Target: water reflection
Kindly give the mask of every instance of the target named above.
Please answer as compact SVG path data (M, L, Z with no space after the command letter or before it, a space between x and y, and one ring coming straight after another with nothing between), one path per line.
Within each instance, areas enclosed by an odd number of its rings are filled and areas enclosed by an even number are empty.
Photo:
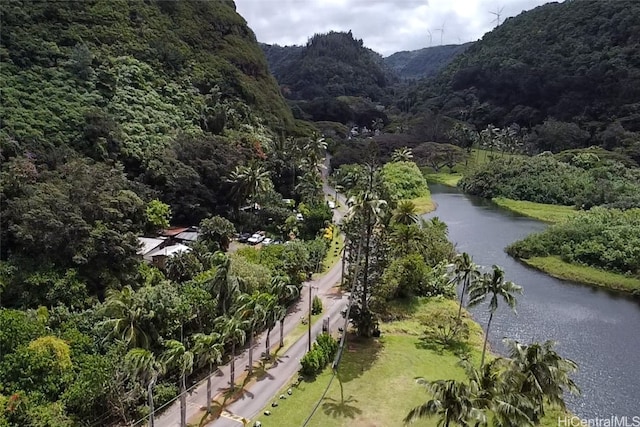
M558 342L557 349L563 356L575 360L581 368L575 379L582 390L582 397L569 399L570 410L584 418L607 417L614 415L640 416L640 304L632 299L600 289L559 280L543 274L516 261L504 252L505 246L533 232L543 230L547 225L499 208L489 201L464 195L454 189L434 184L430 189L439 209L427 217L437 216L448 224L450 237L459 252L465 251L473 255L475 263L485 266L496 264L504 268L506 278L524 287L524 294L518 298L517 317L504 307L500 308L494 317L490 339L491 346L499 352L505 351L500 339L508 337L525 343L550 339ZM488 318L487 310L483 307L473 310L475 319L485 326Z

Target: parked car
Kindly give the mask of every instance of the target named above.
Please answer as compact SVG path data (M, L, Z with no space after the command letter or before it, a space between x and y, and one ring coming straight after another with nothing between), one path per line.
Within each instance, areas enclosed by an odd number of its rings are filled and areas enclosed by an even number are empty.
M303 221L304 219L303 214L301 213L297 213L296 216L297 221Z
M271 238L267 237L262 241L262 245L266 245L265 246L269 245L273 243L273 240Z
M247 242L250 244L254 245L260 243L264 240L264 236L258 233L255 233L248 238Z
M248 239L252 236L251 235L250 233L243 233L239 235L238 240L241 243L247 243Z
M335 209L336 207L336 206L335 202L331 201L328 201L328 207L331 209Z

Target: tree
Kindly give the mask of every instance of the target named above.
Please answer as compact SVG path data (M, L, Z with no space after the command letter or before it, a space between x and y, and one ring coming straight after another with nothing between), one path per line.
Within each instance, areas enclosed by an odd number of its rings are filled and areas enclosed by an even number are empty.
M236 347L237 344L243 345L246 339L246 333L244 329L244 323L239 315L227 315L217 318L216 322L221 332L220 333L224 342L231 345L231 357L232 355L230 374L230 384L232 389L235 389L235 369Z
M262 191L267 191L272 185L269 173L263 166L255 162L245 166L237 166L230 174L227 180L233 184L233 190L236 195L238 205L248 198L250 203L254 204L257 194Z
M480 424L486 423L486 418L485 414L474 406L474 399L473 392L467 384L454 380L448 380L428 381L423 378L419 378L417 382L425 387L425 389L434 397L424 404L414 408L408 413L404 420L405 424L411 423L418 419L435 416L439 417L438 425L448 427L453 424L467 427L470 421L475 421Z
M403 147L398 149L395 149L391 156L391 160L394 162L408 162L412 161L413 157L413 153L411 149L407 147Z
M107 292L107 297L101 311L108 319L101 323L110 329L106 339L114 338L123 340L126 344L128 348L138 347L144 349L148 349L151 343L151 339L154 331L147 329L148 326L144 319L145 312L135 299L135 292L128 284L121 291L111 290Z
M297 286L289 283L289 278L285 276L277 276L272 278L269 293L273 295L277 298L280 307L284 308L299 295L299 290ZM286 309L278 311L280 326L280 347L282 348L284 344L283 336L284 322L286 315Z
M218 216L213 216L202 220L199 225L199 230L200 232L199 239L203 240L212 251L218 250L227 251L230 243L230 239L236 232L235 226L228 219Z
M480 273L477 267L473 262L472 257L467 253L466 252L457 255L454 261L454 272L455 276L453 280L456 282L456 286L462 284L462 289L460 295L460 299L458 315L458 321L460 321L464 297L470 286L472 284L480 277Z
M566 411L566 407L563 396L565 389L573 394L580 395L580 390L569 375L577 371L577 364L571 360L562 358L554 349L555 342L547 341L542 344L538 343L533 343L527 346L513 340L504 340L509 352L510 361L505 376L506 383L517 384L517 392L529 398L534 404L528 413L529 417L536 425L545 414L544 407L545 402Z
M152 199L147 205L145 209L145 215L146 223L145 228L148 233L155 233L170 226L168 225L171 218L171 211L170 206L156 199Z
M212 295L217 297L218 305L218 313L221 315L226 315L234 302L239 292L239 284L235 277L230 275L231 260L228 255L218 251L215 256L214 262L216 265L216 270L214 275L209 281L208 287Z
M211 414L212 389L211 380L214 370L214 366L222 362L222 357L224 350L221 334L214 332L210 334L197 333L193 337L194 343L193 352L198 362L202 366L209 366L209 373L207 377L207 414Z
M256 329L263 325L266 317L266 304L268 295L263 293L256 292L252 295L242 294L238 300L239 306L238 312L240 317L245 323L249 330L249 355L248 374L251 375L253 370L253 340Z
M469 292L470 293L469 306L473 307L481 303L490 295L489 308L490 315L487 325L481 360L481 368L484 364L488 337L493 315L498 308L499 298L502 298L507 305L515 312L516 300L514 294L522 291L521 287L509 281L504 282L504 270L494 264L492 272L483 274L482 278L472 285Z
M405 201L400 201L393 214L392 219L395 223L407 225L413 224L419 221L417 214L417 209L415 204L410 200L403 200Z
M150 412L149 419L149 426L154 427L154 412L153 389L158 377L166 372L166 366L161 360L157 360L152 352L146 349L140 348L133 348L126 353L124 360L126 369L133 378L142 380L142 382L147 384L149 408Z
M265 293L264 302L264 324L267 329L265 343L265 356L270 357L270 334L277 323L279 319L286 317L286 309L284 306L280 305L276 296L269 293Z
M186 377L193 371L194 357L194 353L187 350L183 343L176 340L168 340L165 344L166 349L162 355L162 362L169 368L173 367L177 368L180 376L180 401L181 427L186 427Z
M368 302L370 291L369 275L370 275L369 269L371 254L371 246L374 227L380 223L387 204L385 200L379 199L374 189L374 182L376 170L373 166L369 165L368 187L367 190L351 198L348 203L349 209L347 216L347 221L357 221L360 225L360 232L361 246L364 250L364 263L362 273L362 285L359 297L359 306L353 312L355 317L354 320L360 336L370 337L373 332L374 324L373 314L370 311Z

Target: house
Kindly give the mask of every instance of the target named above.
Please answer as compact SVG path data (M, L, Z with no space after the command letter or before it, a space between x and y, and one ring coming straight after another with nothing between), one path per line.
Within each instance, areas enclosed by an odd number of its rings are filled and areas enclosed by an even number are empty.
M139 244L138 255L141 255L146 262L152 262L151 254L164 247L168 242L166 237L151 238L145 237L138 237Z
M179 243L183 243L188 245L194 243L198 240L199 235L199 231L198 227L192 226L187 229L174 236L173 240Z
M151 258L152 264L156 267L162 269L166 267L166 260L171 257L183 252L189 252L192 250L190 247L180 243L172 245L163 247L147 255Z

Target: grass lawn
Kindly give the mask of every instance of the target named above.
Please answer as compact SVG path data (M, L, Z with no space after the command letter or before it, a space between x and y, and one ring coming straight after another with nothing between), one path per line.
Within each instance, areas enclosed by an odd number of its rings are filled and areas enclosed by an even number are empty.
M428 172L424 174L426 179L428 183L443 184L452 187L456 187L458 183L463 177L462 173L444 173L446 172L432 173Z
M640 279L626 276L621 274L604 271L593 267L579 265L567 263L555 255L546 257L533 257L529 259L521 259L521 261L528 265L538 269L554 277L606 288L629 292L640 291Z
M436 204L432 201L430 193L427 195L412 199L409 199L416 205L416 214L420 215L434 211L436 208Z
M389 307L389 315L401 319L381 325L382 335L380 339L360 340L352 336L348 337L347 346L338 373L308 425L316 427L379 427L402 426L402 420L410 409L425 402L429 397L423 389L415 383L415 377L423 377L430 380L445 379L464 379L463 370L457 365L459 358L453 351L433 342L425 342L419 339L424 328L420 323L428 320L435 312L442 311L457 313L456 301L433 299L420 299L401 305L396 304ZM259 415L263 427L298 427L303 424L321 397L332 377L331 370L327 369L313 381L302 381L299 385L287 385L282 392L287 399L273 399L280 404L276 407L267 406L264 410L272 411L270 416ZM468 353L474 363L478 363L481 350L482 336L481 328L465 315L465 319L471 330L469 342L458 345L457 349ZM423 426L436 426L438 420L432 417L417 424ZM557 426L557 420L551 416L546 426ZM290 397L285 390L291 387L293 392Z
M527 201L514 200L502 197L498 197L491 200L499 206L517 213L549 223L555 223L564 221L577 214L577 212L574 207L539 203Z
M322 272L327 272L339 261L342 254L342 250L344 245L344 237L341 233L337 225L334 230L334 237L330 244L327 254L322 264L323 268Z

